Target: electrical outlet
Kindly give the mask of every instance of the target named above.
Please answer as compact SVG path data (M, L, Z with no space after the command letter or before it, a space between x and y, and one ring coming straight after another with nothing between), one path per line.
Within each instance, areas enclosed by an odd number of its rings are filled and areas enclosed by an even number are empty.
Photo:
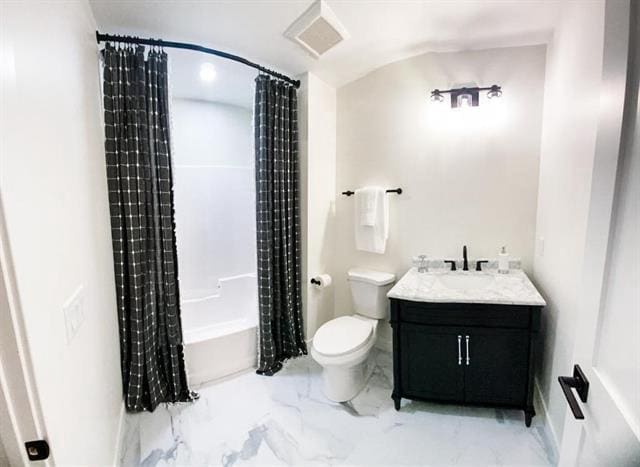
M65 321L66 329L67 343L70 343L77 333L84 321L85 316L84 309L84 287L80 286L74 293L65 303L63 306L63 310Z

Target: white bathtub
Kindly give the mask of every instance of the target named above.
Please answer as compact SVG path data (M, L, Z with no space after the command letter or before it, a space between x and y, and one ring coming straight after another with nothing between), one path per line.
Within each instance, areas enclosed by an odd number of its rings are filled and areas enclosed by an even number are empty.
M257 352L257 318L258 314L256 273L249 273L220 279L215 292L198 296L194 291L186 291L181 302L182 319L186 361L190 384L196 386L256 366Z

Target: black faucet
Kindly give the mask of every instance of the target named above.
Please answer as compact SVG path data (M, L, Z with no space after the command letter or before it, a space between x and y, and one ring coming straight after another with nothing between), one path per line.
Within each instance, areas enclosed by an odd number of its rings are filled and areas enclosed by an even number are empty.
M468 266L467 247L465 244L463 247L463 271L467 271L469 270Z

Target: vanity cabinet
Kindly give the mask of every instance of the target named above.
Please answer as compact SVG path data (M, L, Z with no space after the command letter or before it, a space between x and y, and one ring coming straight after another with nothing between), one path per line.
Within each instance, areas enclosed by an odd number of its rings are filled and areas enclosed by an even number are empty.
M400 398L523 409L525 413L525 422L528 427L535 412L533 406L533 367L536 339L539 328L541 307L531 306L412 302L407 300L391 299L391 323L393 330L394 387L392 396L396 409L400 409Z

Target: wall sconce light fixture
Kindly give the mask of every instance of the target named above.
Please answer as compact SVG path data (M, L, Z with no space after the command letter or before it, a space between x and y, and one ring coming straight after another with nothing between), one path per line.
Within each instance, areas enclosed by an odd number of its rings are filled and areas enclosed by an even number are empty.
M475 107L479 105L479 95L480 91L487 91L487 97L491 99L492 98L500 97L502 94L501 86L495 84L489 87L469 87L455 88L447 90L434 89L431 93L431 100L435 102L444 102L444 94L449 94L450 98L451 108L468 107Z

